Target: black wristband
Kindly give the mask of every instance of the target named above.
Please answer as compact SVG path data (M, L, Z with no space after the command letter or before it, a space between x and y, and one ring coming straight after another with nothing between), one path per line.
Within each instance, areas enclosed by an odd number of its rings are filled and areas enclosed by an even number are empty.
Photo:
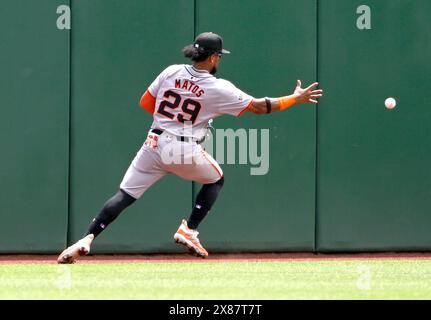
M267 109L267 114L271 113L272 109L271 101L267 98L265 98L266 105Z

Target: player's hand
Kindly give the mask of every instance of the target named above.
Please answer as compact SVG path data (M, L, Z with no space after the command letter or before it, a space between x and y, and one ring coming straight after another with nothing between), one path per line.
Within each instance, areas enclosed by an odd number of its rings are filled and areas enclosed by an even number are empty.
M301 81L297 79L297 84L295 89L294 94L293 94L298 104L302 104L311 102L312 103L318 103L317 99L323 96L323 90L320 89L314 90L318 85L317 81L306 88L305 89L301 88Z

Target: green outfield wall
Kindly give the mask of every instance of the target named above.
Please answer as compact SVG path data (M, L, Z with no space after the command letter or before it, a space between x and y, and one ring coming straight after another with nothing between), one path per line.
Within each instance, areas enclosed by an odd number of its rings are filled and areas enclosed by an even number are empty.
M62 4L68 4L69 1L51 0L36 1L30 0L5 0L0 3L0 92L1 97L0 120L0 141L1 149L0 172L0 252L49 252L57 250L66 245L68 222L69 145L70 76L69 33L62 33L56 27L57 14L55 9Z
M240 117L224 116L213 121L214 128L256 133L260 140L259 154L269 153L269 166L254 161L249 143L245 163L228 164L226 155L212 152L225 173L225 185L217 202L199 229L202 241L210 251L386 251L431 249L431 171L428 164L431 160L431 107L429 102L431 79L431 19L431 2L424 0L276 0L267 1L253 0L170 0L158 1L136 0L4 0L0 6L0 80L1 106L0 215L0 253L17 252L54 253L79 239L108 198L115 193L127 168L142 144L153 119L139 107L139 98L155 77L169 64L187 63L180 50L201 32L212 31L223 35L225 46L232 54L223 57L217 76L227 79L254 97L275 97L292 93L298 78L305 84L318 80L325 93L318 106L296 106L282 113L260 116L247 113ZM94 243L93 253L183 252L173 244L172 236L182 219L188 217L200 185L191 183L174 176L167 176L156 184L118 218ZM388 97L394 97L399 105L393 110L386 109L383 101ZM209 143L215 146L223 137L215 136ZM67 7L71 11L70 29L67 25Z
M431 105L429 101L431 85L431 21L429 17L431 2L426 0L354 1L319 0L318 31L318 77L327 94L319 105L318 114L317 245L317 250L427 250L431 248L431 236L429 229L431 222L431 166ZM358 29L355 19L357 5L365 3L371 8L371 29ZM394 96L399 105L391 111L384 107L385 98Z

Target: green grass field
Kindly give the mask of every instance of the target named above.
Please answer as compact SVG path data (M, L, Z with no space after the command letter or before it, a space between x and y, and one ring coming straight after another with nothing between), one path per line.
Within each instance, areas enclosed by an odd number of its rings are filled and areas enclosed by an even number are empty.
M431 299L431 260L402 259L404 260L343 260L267 262L231 262L129 263L114 263L96 264L84 263L72 265L40 264L0 264L0 299L263 299Z

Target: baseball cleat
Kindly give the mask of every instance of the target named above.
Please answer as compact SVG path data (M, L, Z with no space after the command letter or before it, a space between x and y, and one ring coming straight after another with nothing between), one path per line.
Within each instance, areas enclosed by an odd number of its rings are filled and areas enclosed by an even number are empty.
M199 232L195 230L188 228L186 220L182 220L181 224L174 236L174 241L179 244L186 246L191 254L204 258L208 257L208 252L203 247L200 243L198 236Z
M58 264L71 264L75 262L77 258L77 257L87 255L90 251L90 246L94 238L94 234L90 234L88 235L71 246L65 249L59 256L57 260Z

